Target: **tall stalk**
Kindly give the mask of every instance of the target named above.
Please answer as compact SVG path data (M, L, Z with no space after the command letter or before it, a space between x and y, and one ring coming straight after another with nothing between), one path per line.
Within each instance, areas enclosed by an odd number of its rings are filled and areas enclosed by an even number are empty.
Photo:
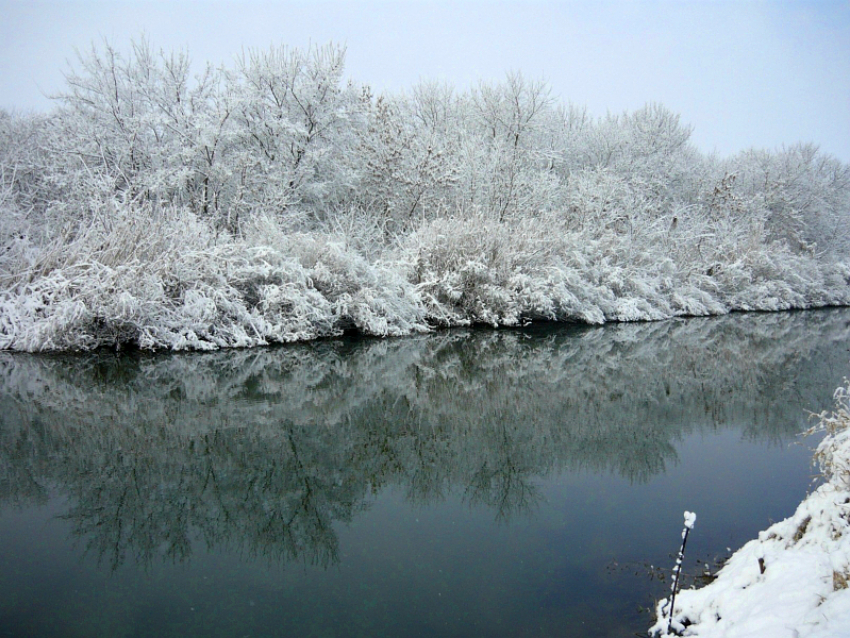
M667 634L669 634L672 626L675 602L675 598L678 590L684 555L687 540L689 533L693 528L696 520L696 514L685 510L684 515L684 527L682 533L682 542L673 571L673 582L671 586L671 595L668 620Z

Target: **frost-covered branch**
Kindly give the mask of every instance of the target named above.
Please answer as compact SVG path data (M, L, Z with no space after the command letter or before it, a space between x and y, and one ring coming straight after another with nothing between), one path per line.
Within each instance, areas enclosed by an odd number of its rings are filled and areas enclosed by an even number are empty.
M283 47L245 52L231 68L206 66L193 78L188 53L157 52L144 40L124 49L105 43L81 54L53 113L36 116L0 114L0 348L35 350L119 346L211 348L305 339L352 329L378 335L406 334L438 325L519 325L539 318L601 322L850 304L850 167L805 144L770 152L752 150L724 160L701 155L689 142L690 128L660 104L597 119L573 105L558 105L545 84L511 72L503 82L463 91L424 81L409 94L374 96L369 87L343 81L345 48L332 45L305 50Z

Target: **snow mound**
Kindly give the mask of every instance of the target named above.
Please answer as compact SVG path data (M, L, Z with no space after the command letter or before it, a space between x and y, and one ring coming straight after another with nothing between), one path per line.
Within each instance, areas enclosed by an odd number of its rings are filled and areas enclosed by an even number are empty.
M684 591L677 595L671 634L667 632L668 619L660 613L666 600L660 601L656 609L659 619L649 632L653 636L681 635L708 638L721 637L820 638L850 636L850 471L850 385L836 391L836 411L831 414L821 413L818 429L827 430L827 436L819 446L816 455L827 481L803 501L791 517L768 528L734 554L711 584L701 589Z

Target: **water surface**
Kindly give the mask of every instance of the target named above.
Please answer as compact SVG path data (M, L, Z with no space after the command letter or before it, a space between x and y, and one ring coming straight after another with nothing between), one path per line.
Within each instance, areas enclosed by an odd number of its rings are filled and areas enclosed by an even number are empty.
M791 512L812 486L811 443L796 436L809 425L808 412L830 407L832 393L850 367L850 310L827 310L595 327L549 325L514 331L455 331L395 340L345 339L267 349L200 354L0 355L0 636L622 636L642 632L652 621L645 608L669 586L657 579L672 565L686 508L699 514L685 567L690 576Z

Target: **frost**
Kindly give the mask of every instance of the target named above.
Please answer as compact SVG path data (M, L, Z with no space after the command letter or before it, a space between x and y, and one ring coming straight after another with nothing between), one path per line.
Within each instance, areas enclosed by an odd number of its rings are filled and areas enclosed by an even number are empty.
M773 152L748 151L727 159L700 155L689 143L690 128L660 104L596 119L574 105L557 105L545 85L512 72L502 81L461 92L425 81L407 95L372 95L368 87L344 81L344 50L336 45L247 51L229 68L212 69L192 80L187 54L159 55L144 41L131 44L127 57L108 44L81 55L53 112L43 115L0 114L0 349L29 351L90 349L103 346L208 350L311 339L354 331L375 336L395 336L460 325L521 326L533 321L623 322L850 304L850 167L804 143Z

